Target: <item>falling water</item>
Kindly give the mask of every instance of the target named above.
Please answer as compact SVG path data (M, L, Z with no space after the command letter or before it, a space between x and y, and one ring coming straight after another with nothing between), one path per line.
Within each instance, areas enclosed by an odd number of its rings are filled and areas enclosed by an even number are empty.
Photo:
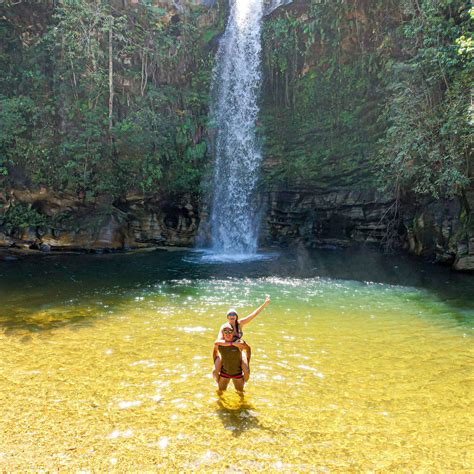
M258 219L255 199L255 191L261 155L257 142L255 129L258 111L257 101L261 80L261 22L263 11L262 0L232 0L227 27L219 45L213 79L211 116L216 128L215 145L215 153L216 159L214 181L214 193L211 218L211 227L212 249L214 253L229 256L250 256L256 253L258 233Z

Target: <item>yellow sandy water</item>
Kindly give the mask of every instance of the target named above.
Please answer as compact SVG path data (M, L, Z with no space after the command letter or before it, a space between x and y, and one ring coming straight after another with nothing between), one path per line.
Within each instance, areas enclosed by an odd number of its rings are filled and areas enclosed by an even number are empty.
M284 472L473 472L472 450L472 333L464 326L451 322L448 305L426 291L396 286L314 278L265 278L248 278L180 280L73 300L46 304L54 298L43 294L44 304L16 301L16 317L21 317L22 324L6 324L8 305L0 311L4 327L0 333L1 397L0 468L7 470L115 471ZM272 304L245 329L244 338L252 346L251 379L241 400L232 388L220 399L210 374L212 342L229 306L237 306L242 316L262 302L266 292L272 296Z

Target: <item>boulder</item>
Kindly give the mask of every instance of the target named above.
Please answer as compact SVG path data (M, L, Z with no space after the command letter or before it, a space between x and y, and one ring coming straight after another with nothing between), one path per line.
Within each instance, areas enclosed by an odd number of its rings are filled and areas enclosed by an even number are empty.
M461 256L458 256L455 261L453 266L455 270L462 271L474 271L474 255L465 255Z
M38 237L36 232L36 228L32 227L28 227L21 232L20 239L21 240L25 242L29 242L31 246L33 244L34 244L38 242Z
M122 225L115 215L111 215L104 220L101 226L92 233L91 238L90 248L95 250L100 249L105 249L116 250L123 249L124 243L124 236L125 232L122 228Z
M0 248L3 247L11 247L14 243L14 239L13 239L9 236L3 232L0 232Z
M468 253L470 254L474 254L474 237L472 238L470 238L468 245Z

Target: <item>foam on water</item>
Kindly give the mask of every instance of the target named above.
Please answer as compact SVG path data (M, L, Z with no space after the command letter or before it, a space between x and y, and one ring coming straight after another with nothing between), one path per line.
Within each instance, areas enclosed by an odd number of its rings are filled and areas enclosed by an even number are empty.
M254 253L248 254L242 253L238 254L230 253L215 253L210 250L197 251L195 255L184 257L184 260L191 263L206 264L231 264L246 263L256 261L270 260L278 256L278 253Z

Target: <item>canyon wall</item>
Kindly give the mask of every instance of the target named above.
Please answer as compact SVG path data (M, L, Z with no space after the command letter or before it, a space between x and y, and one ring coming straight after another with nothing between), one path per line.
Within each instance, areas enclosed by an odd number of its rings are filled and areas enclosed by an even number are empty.
M311 2L300 0L269 0L266 4L263 43L264 80L258 127L264 158L259 194L262 212L260 244L264 246L305 245L312 248L371 244L390 251L403 250L463 271L474 270L474 193L471 183L451 195L423 195L406 184L390 187L392 175L380 172L387 167L380 144L391 124L386 112L392 102L393 86L388 79L389 74L404 74L409 62L401 46L400 25L408 19L398 2L354 0L343 2ZM29 169L31 162L11 159L5 168L0 160L0 175L9 173L0 191L0 248L39 251L111 251L158 246L193 246L201 220L206 220L212 161L207 144L207 124L208 89L217 42L224 27L226 1L151 1L151 8L161 23L156 38L144 38L143 48L127 56L125 47L116 60L115 120L130 129L128 118L147 99L151 113L163 121L144 135L166 131L166 137L149 144L147 149L123 135L115 135L115 149L107 160L96 161L94 187L83 185L80 174L90 158L78 164L78 179L59 190L53 183L62 183L77 170L67 160L65 172L54 182L54 168L63 165L55 158L47 170ZM51 21L50 11L42 7L26 9L20 4L5 10L10 32L21 31L22 55L24 59L44 32L40 23ZM101 173L112 172L117 164L125 182L106 192L100 185ZM142 17L138 0L116 1L114 7L133 12L131 26ZM58 108L56 125L61 133L78 133L64 124L65 111ZM24 136L14 135L17 150L32 138L24 131ZM170 42L158 55L147 42ZM100 150L107 152L110 141L105 125ZM192 56L179 47L191 42L194 46ZM72 85L77 78L67 71L63 73ZM45 152L43 147L30 151L40 158ZM65 91L52 81L52 93ZM4 50L5 58L15 50ZM19 90L11 90L12 101ZM144 117L146 127L152 119Z

